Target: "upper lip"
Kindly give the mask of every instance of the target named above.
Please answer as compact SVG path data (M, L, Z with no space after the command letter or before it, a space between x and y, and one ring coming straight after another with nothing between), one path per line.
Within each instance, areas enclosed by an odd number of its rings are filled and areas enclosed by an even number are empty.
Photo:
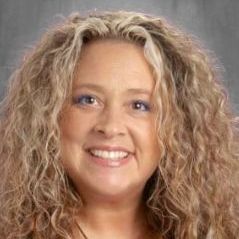
M85 150L89 151L93 149L99 150L112 151L121 151L129 153L132 153L132 151L125 147L121 146L105 145L93 145L85 148L87 149Z

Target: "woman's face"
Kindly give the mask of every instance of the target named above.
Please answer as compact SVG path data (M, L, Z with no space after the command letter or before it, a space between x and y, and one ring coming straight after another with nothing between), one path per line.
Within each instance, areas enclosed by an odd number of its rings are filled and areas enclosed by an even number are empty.
M155 113L152 95L154 86L154 82L151 70L144 57L142 48L131 43L117 40L97 40L83 47L80 58L76 76L73 83L72 100L63 110L60 123L62 147L62 159L65 169L82 197L89 195L96 195L113 198L141 194L146 182L153 173L158 164L159 156L155 126Z

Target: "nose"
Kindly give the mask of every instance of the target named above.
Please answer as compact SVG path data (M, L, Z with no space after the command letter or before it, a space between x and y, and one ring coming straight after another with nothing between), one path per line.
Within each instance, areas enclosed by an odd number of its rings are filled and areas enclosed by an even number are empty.
M108 107L100 113L99 114L96 120L96 121L94 129L95 132L107 138L112 138L116 136L121 136L125 134L126 132L126 127L125 123L123 119L123 116L120 110L116 107Z

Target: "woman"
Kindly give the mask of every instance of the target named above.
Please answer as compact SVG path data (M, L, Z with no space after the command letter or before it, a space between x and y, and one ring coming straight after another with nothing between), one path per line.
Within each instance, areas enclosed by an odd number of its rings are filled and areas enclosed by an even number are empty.
M236 238L239 231L237 184L239 150L237 122L230 110L223 87L220 83L209 59L192 40L159 18L138 13L120 11L112 13L82 17L76 14L60 25L46 33L35 49L26 56L21 66L14 75L7 95L2 104L1 115L1 221L0 225L1 238L86 238L93 239L104 238L145 239L150 238L231 239Z

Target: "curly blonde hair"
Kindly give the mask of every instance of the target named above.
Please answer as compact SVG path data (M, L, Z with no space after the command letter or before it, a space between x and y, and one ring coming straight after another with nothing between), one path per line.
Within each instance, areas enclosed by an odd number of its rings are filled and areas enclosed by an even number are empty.
M46 33L34 49L25 56L21 65L13 75L8 92L1 105L0 138L0 172L1 176L0 189L0 238L9 239L22 238L72 238L71 226L74 221L74 215L82 205L82 201L60 163L61 154L59 120L64 103L71 92L72 82L82 46L93 40L115 38L141 45L144 50L145 57L152 67L156 83L155 90L158 111L157 122L158 139L162 153L157 169L145 186L144 201L147 208L147 223L165 239L234 239L238 237L239 213L238 190L239 154L238 123L230 108L225 90L219 81L212 62L192 39L160 18L139 13L119 11L99 14L95 13L85 17L74 14Z

